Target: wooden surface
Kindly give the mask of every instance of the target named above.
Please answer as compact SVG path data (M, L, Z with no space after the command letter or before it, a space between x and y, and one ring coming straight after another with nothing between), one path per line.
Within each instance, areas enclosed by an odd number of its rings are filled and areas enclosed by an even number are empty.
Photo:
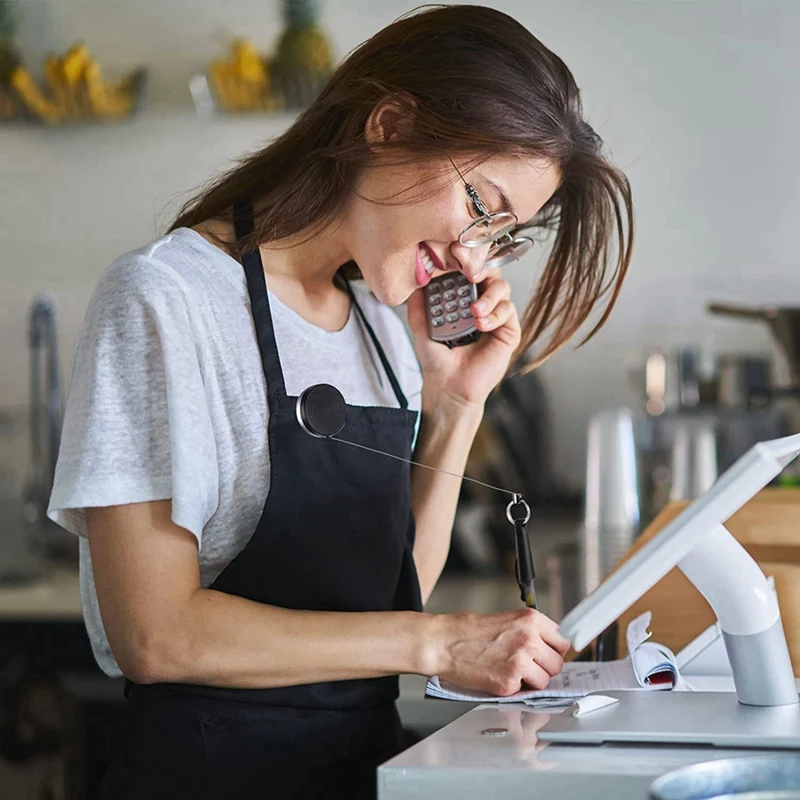
M800 676L800 489L764 489L727 521L725 526L757 561L766 575L774 577L785 631L795 673ZM715 615L706 601L679 569L674 568L625 612L619 619L618 654L621 658L627 654L624 633L629 621L649 609L653 612L651 628L654 640L677 652L716 620ZM649 541L684 509L689 503L677 502L667 506L635 542L617 568Z

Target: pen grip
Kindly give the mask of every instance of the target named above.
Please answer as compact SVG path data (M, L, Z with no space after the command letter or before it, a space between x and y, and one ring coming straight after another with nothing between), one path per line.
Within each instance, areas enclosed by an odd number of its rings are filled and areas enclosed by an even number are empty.
M517 575L519 583L529 583L535 579L535 573L530 544L525 525L520 521L515 521L515 539L517 562Z
M536 607L534 586L535 572L531 549L526 527L523 521L515 519L514 526L515 531L516 565L517 580L520 588L522 602L532 607Z

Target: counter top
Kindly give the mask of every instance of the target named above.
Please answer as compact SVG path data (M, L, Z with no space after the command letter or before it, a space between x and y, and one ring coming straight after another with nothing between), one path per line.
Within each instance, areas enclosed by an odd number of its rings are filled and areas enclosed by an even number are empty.
M552 714L532 710L522 704L484 705L473 709L380 767L378 771L379 800L439 800L443 797L456 797L467 800L501 797L507 800L556 797L560 800L646 800L648 787L656 777L683 766L703 761L762 754L769 751L702 747L609 745L595 746L546 744L537 740L537 732ZM483 736L482 730L504 727L509 733L498 737Z
M59 566L50 568L42 578L19 584L0 584L0 621L33 621L37 620L64 621L82 621L78 571L73 567Z

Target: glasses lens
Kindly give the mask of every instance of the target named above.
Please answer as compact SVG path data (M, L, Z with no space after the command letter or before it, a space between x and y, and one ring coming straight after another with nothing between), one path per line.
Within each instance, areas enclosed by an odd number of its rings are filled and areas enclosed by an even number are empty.
M477 220L464 229L459 237L460 244L470 247L484 246L509 233L517 225L517 218L512 214L505 212L498 212Z
M529 251L533 244L533 240L525 237L519 237L507 244L502 244L496 248L490 250L487 259L484 264L485 268L494 268L501 267L520 258Z

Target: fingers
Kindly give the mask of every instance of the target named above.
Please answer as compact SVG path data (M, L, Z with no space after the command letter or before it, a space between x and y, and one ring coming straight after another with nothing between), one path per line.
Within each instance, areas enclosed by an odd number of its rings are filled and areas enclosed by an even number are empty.
M564 655L571 645L560 633L556 623L536 610L526 608L486 615L465 614L447 615L446 619L454 631L448 650L451 665L439 676L470 689L477 688L501 696L511 695L525 685L538 689L545 689L551 678L562 671Z
M524 613L528 617L527 625L532 625L538 633L541 639L561 656L565 655L571 646L571 642L560 633L559 625L554 621L541 612L529 609L524 612L520 611L516 613Z
M519 317L516 308L510 299L511 292L509 283L499 276L491 276L481 283L481 296L471 307L477 330L484 332L492 332L494 336L510 347L514 347L518 343L521 332Z
M531 660L529 666L521 677L524 684L534 689L541 690L546 688L551 678L551 674L539 664L535 661Z
M553 676L559 674L563 667L563 656L557 652L542 641L541 645L535 649L533 656L533 660L543 669L547 672L548 676Z
M501 300L492 311L482 316L476 317L476 327L483 331L491 331L508 325L519 329L519 322L516 308L512 302L508 300Z
M570 641L565 638L560 632L554 622L552 627L548 626L542 628L541 635L542 640L563 657L567 652L571 645Z
M509 283L498 276L490 276L480 284L481 292L481 296L472 304L471 309L473 316L477 319L485 318L492 314L499 303L510 299L511 292Z

